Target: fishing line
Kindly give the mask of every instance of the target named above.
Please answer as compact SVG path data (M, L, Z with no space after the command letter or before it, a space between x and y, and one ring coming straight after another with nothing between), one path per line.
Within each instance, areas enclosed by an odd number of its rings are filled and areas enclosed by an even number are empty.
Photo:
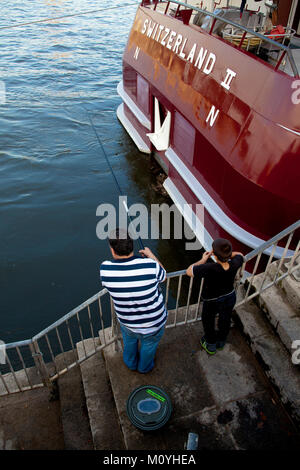
M85 109L92 128L93 128L95 134L98 141L100 147L105 157L105 159L112 175L116 186L120 195L124 197L122 190L115 174L103 145L96 128L94 124L88 109L81 103L82 107ZM143 243L140 237L137 233L135 228L131 217L129 213L129 210L124 200L123 203L127 216L129 219L138 237L139 238L137 238L140 244L142 250L146 249L145 248Z
M136 7L136 2L128 4L105 8L70 14L57 17L47 18L24 23L20 23L13 25L8 26L0 27L0 30L9 29L35 24L52 21L84 15L103 11L107 11L115 9L126 8L135 5ZM123 196L122 190L111 165L108 157L105 151L104 147L93 122L88 109L81 103L86 112L92 128L93 128L95 134L106 161L114 180L116 186L120 195ZM142 250L144 250L144 245L140 237L137 233L135 228L126 203L123 200L123 204L127 215L135 231L139 242Z
M57 17L41 19L42 20L36 20L29 22L24 23L20 23L8 26L4 26L0 27L0 30L9 29L35 24L46 22L53 21L66 18L74 17L92 13L94 13L102 11L108 11L110 10L124 8L135 5L136 7L136 3L137 2L133 3L111 7L93 10L71 14L61 16Z

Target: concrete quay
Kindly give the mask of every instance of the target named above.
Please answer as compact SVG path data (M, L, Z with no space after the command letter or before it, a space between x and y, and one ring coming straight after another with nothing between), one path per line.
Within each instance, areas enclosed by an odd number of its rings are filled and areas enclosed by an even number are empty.
M174 312L169 312L168 326L158 348L155 367L149 374L142 374L128 370L122 360L122 350L116 351L114 343L96 353L60 377L51 391L44 387L4 396L5 390L0 390L0 449L57 450L133 450L184 451L190 433L198 434L198 450L298 450L300 443L300 382L299 365L293 363L290 342L296 337L291 335L287 341L288 328L284 329L289 321L299 319L298 297L300 293L297 274L286 278L265 293L235 309L234 322L225 348L211 357L201 348L200 341L203 331L201 320L172 327ZM133 390L142 385L159 386L169 395L173 408L171 417L164 427L154 432L141 431L132 424L127 415L126 408L127 399ZM71 364L76 356L80 361L84 354L91 352L103 341L103 332L99 332L99 338L77 343L75 350L56 357L56 365L62 369L64 360ZM37 385L41 380L33 367L27 371ZM260 289L261 274L254 279L253 289ZM186 309L181 307L176 318L180 321L184 319ZM276 262L270 266L269 276L273 275L277 267ZM238 299L243 295L244 285L238 285ZM7 382L13 392L13 377L7 376ZM111 334L111 328L105 328L105 336L107 341ZM191 319L195 316L195 306L190 306ZM24 378L20 370L18 377L20 384Z

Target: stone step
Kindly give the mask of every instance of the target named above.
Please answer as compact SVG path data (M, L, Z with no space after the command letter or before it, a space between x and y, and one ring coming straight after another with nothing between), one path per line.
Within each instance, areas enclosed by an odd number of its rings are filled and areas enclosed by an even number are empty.
M96 353L88 359L81 363L80 367L87 408L89 417L89 422L95 450L120 450L124 449L124 443L113 397L103 357L101 351ZM94 340L92 338L84 340L84 347L81 341L76 346L79 359L90 353L94 352ZM96 346L100 345L100 339L95 339Z
M93 442L90 428L88 415L82 381L80 367L76 366L63 375L57 380L61 413L61 418L63 429L65 445L65 450L93 450ZM65 359L69 365L77 359L77 352L69 351L56 357L55 360L59 370L64 369Z
M292 363L292 354L288 352L270 326L266 320L264 314L254 302L251 301L235 309L235 313L237 322L247 339L253 352L261 364L267 377L280 397L283 404L296 423L300 426L300 381L299 366ZM244 288L240 285L238 294Z
M65 450L64 439L60 413L60 404L56 397L50 392L48 388L44 387L18 393L14 393L10 395L1 397L0 402L0 451L1 449L1 438L3 447L18 450L38 450L42 451L59 450Z
M290 303L293 307L297 313L297 314L300 318L300 281L295 279L292 273L292 275L285 278L281 281L281 286L285 293Z
M121 425L127 450L157 450L184 449L185 440L188 434L188 428L185 433L175 433L174 417L184 419L184 416L200 411L206 407L214 406L214 401L206 384L199 388L199 379L194 372L194 365L197 357L192 357L188 360L192 351L196 354L198 336L192 336L188 338L183 327L168 329L159 345L154 370L147 374L140 374L134 371L129 371L122 360L122 351L116 352L114 345L106 346L104 354ZM131 423L126 413L126 403L131 392L136 388L143 385L153 385L163 388L171 399L173 410L176 410L176 416L173 412L170 420L165 427L154 432L148 432L140 430ZM186 427L181 422L182 430ZM102 331L99 337L102 341ZM185 347L189 340L188 348Z
M114 345L107 346L103 351L127 450L184 450L190 432L198 434L198 450L269 449L280 449L299 448L299 437L279 404L270 397L268 381L262 375L258 364L240 332L237 328L231 329L228 343L223 350L210 357L200 346L199 341L203 333L201 321L196 323L167 328L158 348L154 368L149 374L140 374L135 371L129 371L123 361L121 350L116 351ZM135 388L146 385L161 387L170 397L173 409L170 419L164 427L153 432L139 430L131 423L127 415L126 408L128 397Z
M15 440L11 439L7 439L6 437L3 429L0 429L0 450L18 450L19 445Z
M16 393L20 391L20 388L26 390L32 388L30 387L36 388L41 385L42 387L42 380L38 371L36 367L32 366L27 368L26 371L22 369L14 372L14 374L10 372L1 375L5 383L5 386L2 380L0 380L0 396L8 395L7 388L10 393Z
M286 296L290 304L294 309L298 316L300 317L300 254L294 263L299 263L299 268L295 270L292 274L284 278L278 282L277 286L282 289ZM279 261L271 263L268 269L268 273L273 280L276 275L278 268ZM280 270L279 275L280 275L287 271L290 261L285 261Z
M288 352L292 353L294 341L299 340L300 338L300 318L296 310L290 303L284 291L280 287L279 285L274 285L260 293L256 300L259 306L265 313L272 326L278 335ZM253 287L258 291L260 290L263 280L264 282L263 286L268 285L273 279L267 275L264 281L264 277L264 273L255 276L253 280Z

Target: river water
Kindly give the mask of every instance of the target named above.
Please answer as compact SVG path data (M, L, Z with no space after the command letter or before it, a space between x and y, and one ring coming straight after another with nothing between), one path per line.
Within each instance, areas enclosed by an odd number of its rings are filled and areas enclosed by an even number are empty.
M6 92L0 104L0 170L1 180L0 203L0 289L0 339L8 342L28 339L100 290L99 265L102 260L110 257L108 243L96 237L96 208L103 203L118 205L118 193L110 170L89 119L90 115L124 194L128 196L128 204L140 202L150 208L150 204L172 203L168 197L152 189L156 181L148 157L139 152L117 119L115 110L121 101L115 89L122 76L122 55L135 14L137 2L81 0L8 0L1 3L1 22L0 83ZM182 269L198 257L195 252L186 253L184 240L144 240L162 261L169 272ZM7 29L2 27L91 10L100 9L104 11Z

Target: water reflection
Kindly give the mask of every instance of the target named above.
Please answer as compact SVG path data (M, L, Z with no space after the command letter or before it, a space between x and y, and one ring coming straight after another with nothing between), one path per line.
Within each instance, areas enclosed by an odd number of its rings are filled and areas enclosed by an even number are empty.
M143 202L149 207L153 203L171 202L167 197L153 191L154 176L150 170L150 161L138 151L116 117L116 109L120 101L115 88L122 77L122 55L136 10L135 6L28 26L12 30L3 30L0 61L0 78L5 82L7 94L6 103L0 106L0 164L1 182L0 205L0 279L1 287L0 310L0 338L6 341L21 340L32 336L100 290L99 267L101 261L110 257L109 245L96 237L96 208L103 202L118 204L118 195L104 155L99 146L83 105L88 108L123 191L128 197L128 203ZM16 0L12 11L9 4L2 4L2 16L5 20L5 25L73 13L82 10L82 2L78 0L60 1L41 0L33 3ZM195 259L195 253L185 251L184 242L179 240L149 240L148 244L162 261L168 271L182 269ZM99 9L99 3L94 0L85 0L84 10ZM122 2L103 0L101 8L122 4Z

